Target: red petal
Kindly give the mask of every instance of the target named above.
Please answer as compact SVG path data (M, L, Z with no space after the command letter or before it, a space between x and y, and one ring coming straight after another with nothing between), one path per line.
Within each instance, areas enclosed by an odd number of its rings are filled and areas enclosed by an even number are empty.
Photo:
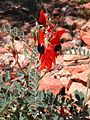
M44 43L44 34L40 29L39 32L39 43Z
M40 58L42 62L43 61L45 60L45 54L40 54Z
M48 46L47 50L46 48L46 53L44 54L40 54L41 64L40 68L38 69L40 70L44 69L46 66L49 72L52 66L52 61L55 65L56 64L56 60L55 59L57 55L56 51L55 53L54 51L54 47L52 46Z
M45 60L40 62L42 63L41 64L39 68L40 72L42 70L46 67L46 63Z
M53 27L52 24L50 24L48 30L48 32L52 32Z
M44 27L46 27L46 18L43 10L41 10L40 13L39 21L42 25L43 24Z
M50 50L53 50L49 47L46 52L45 58L48 71L50 71L50 70L52 66L52 59L50 51L51 52Z
M46 58L46 63L48 71L50 71L50 70L52 66L52 58L51 60L50 56L47 55Z
M56 63L56 52L54 52L54 49L52 49L51 53L52 59L52 61L55 65Z
M60 38L65 31L64 29L56 32L56 37L60 39Z
M51 38L50 42L53 46L53 44L58 44L60 42L60 38L64 32L66 30L61 30L59 31L58 31L55 33L55 37L53 38Z
M50 45L47 53L50 57L51 58L53 63L55 63L55 59L56 55L54 51L54 46L52 46Z

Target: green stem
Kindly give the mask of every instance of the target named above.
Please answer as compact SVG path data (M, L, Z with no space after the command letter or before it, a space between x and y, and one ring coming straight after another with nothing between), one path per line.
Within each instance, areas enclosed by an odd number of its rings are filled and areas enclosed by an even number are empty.
M87 88L85 97L84 104L85 105L88 99L88 93L90 81L90 73L86 76L88 77L87 82Z

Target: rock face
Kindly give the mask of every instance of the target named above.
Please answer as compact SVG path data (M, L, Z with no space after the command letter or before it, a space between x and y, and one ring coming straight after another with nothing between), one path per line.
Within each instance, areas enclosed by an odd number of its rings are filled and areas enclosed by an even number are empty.
M90 71L90 70L86 70L83 72L74 74L71 78L71 79L79 82L83 84L87 84L88 79L88 75ZM90 85L89 84L89 86L90 86Z
M90 2L87 3L82 5L82 8L86 9L90 9Z
M81 30L80 32L80 36L84 43L88 46L90 46L90 30L86 32L86 31Z
M0 31L0 47L4 47L5 45L6 44L10 42L12 38L11 37L8 33L5 33Z
M81 30L87 31L90 30L90 18L81 28Z
M53 94L56 95L61 92L66 92L64 90L64 86L61 82L60 80L48 77L45 76L40 80L39 85L40 83L39 90L44 90L46 92L49 88Z
M68 54L70 55L64 55L64 61L68 61L66 62L70 61L81 60L83 60L87 58L87 56L77 55L72 55Z
M81 28L80 33L80 37L83 42L88 46L90 46L90 18ZM89 4L90 6L90 3Z
M81 28L86 21L87 20L83 19L79 18L80 19L74 20L74 22L76 25L78 29L82 29Z
M72 37L70 33L64 33L61 38L62 39L65 41L73 40L72 39Z
M8 50L6 48L0 47L0 54L3 54L8 52Z

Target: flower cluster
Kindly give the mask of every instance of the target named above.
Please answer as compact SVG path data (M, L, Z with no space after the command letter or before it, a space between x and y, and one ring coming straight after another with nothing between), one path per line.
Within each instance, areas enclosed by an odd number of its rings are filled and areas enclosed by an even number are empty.
M64 32L65 31L64 29L57 31L54 30L53 24L51 24L50 20L46 14L45 14L43 10L42 11L41 9L39 18L38 22L39 24L38 31L35 31L34 37L35 43L37 39L38 40L38 44L37 48L39 53L40 53L40 57L41 63L39 70L41 70L45 68L49 69L48 70L49 72L52 66L52 64L56 65L56 58L58 54L58 53L61 49L60 38Z

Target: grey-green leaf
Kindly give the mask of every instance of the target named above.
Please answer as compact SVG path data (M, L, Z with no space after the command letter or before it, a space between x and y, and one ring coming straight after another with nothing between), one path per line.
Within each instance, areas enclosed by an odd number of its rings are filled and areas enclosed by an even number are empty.
M42 115L42 120L47 120L46 116L43 114Z
M4 82L3 81L1 74L0 77L0 83Z
M10 81L10 75L9 71L6 71L5 74L5 79L6 81Z

